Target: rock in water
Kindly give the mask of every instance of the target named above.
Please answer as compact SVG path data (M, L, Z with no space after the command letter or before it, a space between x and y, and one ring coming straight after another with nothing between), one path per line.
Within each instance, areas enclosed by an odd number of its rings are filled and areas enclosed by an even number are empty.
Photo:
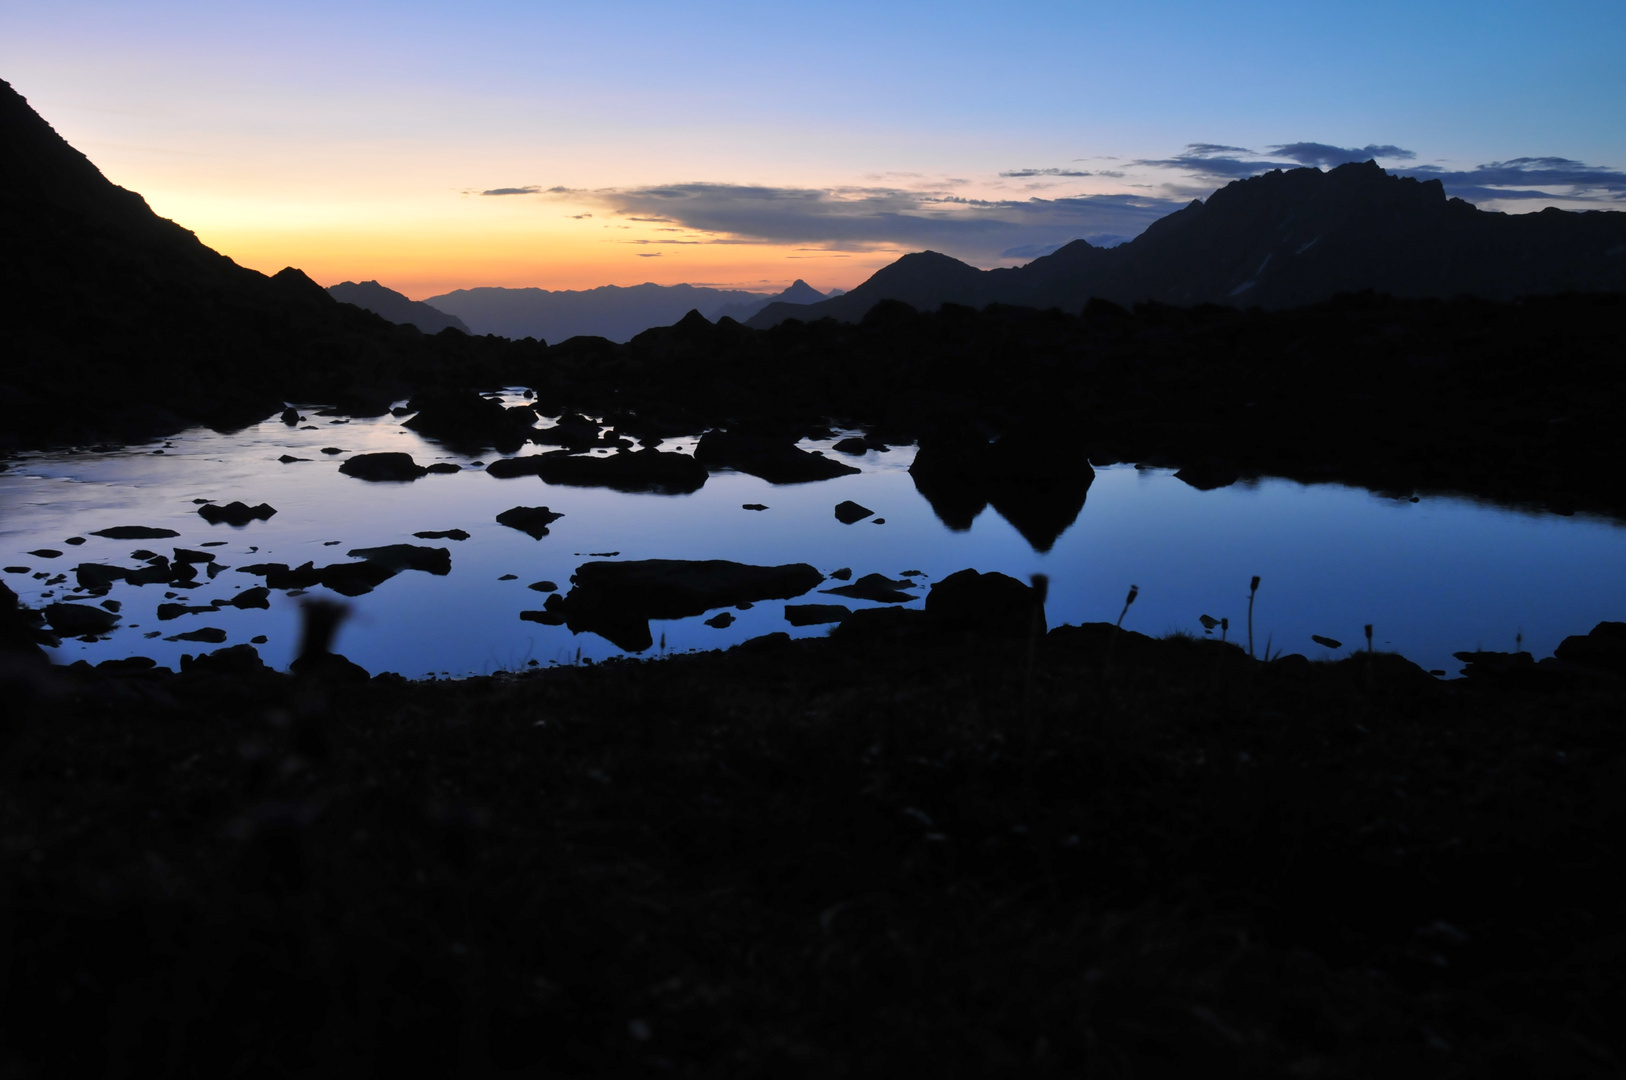
M240 528L255 520L267 520L278 512L266 502L252 508L240 501L234 501L224 506L208 504L199 507L197 513L212 525L223 522ZM179 535L174 532L167 535Z
M821 591L826 593L883 603L902 603L917 599L916 595L903 591L914 583L904 580L891 580L879 574L872 573L864 576L851 584Z
M403 482L417 480L430 470L417 464L410 455L402 452L357 454L344 461L340 466L340 472L346 475L373 482Z
M537 540L548 534L548 525L565 515L551 511L546 507L534 507L516 506L497 515L495 519L498 523L525 532Z
M449 549L405 544L395 544L386 546L354 549L347 552L348 557L363 559L397 571L418 570L442 577L450 573L451 563Z
M799 448L791 438L777 438L714 430L703 435L696 446L694 458L708 468L732 468L775 484L802 483L858 473L860 469Z
M834 510L835 517L844 524L852 524L872 515L873 511L851 500L847 500L837 504Z
M722 629L731 626L735 620L735 616L731 612L725 611L711 618L704 620L705 624L714 628Z
M805 604L801 605L787 605L784 610L786 620L794 626L802 626L832 623L838 623L852 614L852 610L844 605L828 604Z
M937 630L954 633L967 633L1005 637L1024 637L1034 633L1044 634L1046 628L1044 612L1033 589L1018 580L997 572L981 573L973 569L965 569L945 577L931 588L925 603L926 616Z
M808 564L757 566L718 560L655 560L619 562L594 562L581 565L573 577L573 589L563 597L550 597L549 610L562 611L572 632L592 631L628 651L642 651L653 644L647 620L683 618L744 603L800 596L822 582L823 576Z
M689 455L646 448L634 451L622 451L606 457L584 456L561 452L547 453L527 460L536 461L536 474L547 483L574 486L602 487L625 492L651 492L665 494L687 494L703 487L708 475L706 467Z
M414 537L422 539L447 539L457 541L467 540L471 534L461 529L456 528L448 530L430 530L415 532Z
M51 603L44 608L45 618L54 632L66 637L78 637L86 635L102 635L111 632L122 618L118 615L95 607L66 603Z
M91 535L115 539L159 539L176 537L180 535L177 531L168 529L139 526L121 526L92 532Z

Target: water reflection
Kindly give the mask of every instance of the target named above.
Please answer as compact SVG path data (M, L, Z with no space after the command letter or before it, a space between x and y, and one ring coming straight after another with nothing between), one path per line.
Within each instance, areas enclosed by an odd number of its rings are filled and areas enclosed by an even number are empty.
M714 473L692 494L665 495L548 484L532 474L500 479L387 417L289 428L276 420L230 436L193 430L161 447L27 457L0 474L0 566L25 603L118 603L119 629L99 641L66 640L55 656L64 661L146 655L168 666L209 644L165 639L213 629L230 645L261 638L265 660L282 668L295 656L300 589L271 589L268 608L255 608L266 581L242 569L266 564L330 566L350 553L410 544L446 549L450 573L397 572L357 599L335 648L372 671L459 674L616 655L621 651L598 635L520 619L545 599L527 586L547 579L567 590L575 569L609 551L618 559L723 559L755 564L809 563L826 575L840 568L920 583L915 592L964 567L1050 577L1049 623L1115 619L1129 582L1141 588L1125 626L1155 634L1177 629L1202 634L1201 613L1242 623L1251 575L1263 576L1255 617L1259 642L1317 657L1335 654L1311 636L1364 645L1362 626L1374 623L1378 648L1395 648L1427 667L1454 670L1453 650L1512 647L1517 634L1539 656L1600 620L1626 618L1626 533L1610 522L1529 514L1436 497L1414 504L1343 487L1268 480L1203 492L1161 471L1114 466L1091 470L1064 446L1009 443L970 475L910 469L916 452L908 447L838 456L862 471L826 481L780 487L733 471ZM777 599L734 611L730 625L705 614L654 622L649 629L671 649L724 647L764 633L820 634L825 625L794 626ZM410 452L418 463L454 466L406 484L370 483L340 474L339 462L359 452ZM72 593L80 563L138 567L162 555L171 569L146 586L113 579L101 598ZM546 507L559 516L540 540L498 524L496 516L516 506ZM195 510L237 502L277 509L269 519L210 525ZM218 571L179 575L173 547L214 554ZM130 524L174 530L175 538L128 541L93 533ZM876 513L846 525L832 511L849 499ZM1046 465L1029 484L998 455ZM660 451L693 453L693 440L668 440ZM835 457L834 438L800 445ZM310 597L332 596L320 582L303 587Z

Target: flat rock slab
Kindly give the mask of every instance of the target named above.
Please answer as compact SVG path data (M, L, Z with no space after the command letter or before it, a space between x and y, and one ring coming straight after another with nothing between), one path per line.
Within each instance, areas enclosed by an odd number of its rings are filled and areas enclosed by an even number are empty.
M874 511L848 499L836 505L834 509L834 515L841 523L850 525L873 515Z
M197 513L212 525L222 523L239 527L244 526L255 520L267 520L276 514L277 510L266 503L251 507L240 501L234 501L223 506L206 504L199 507ZM180 534L171 532L164 535L174 536Z
M95 531L91 535L114 539L159 539L176 537L180 535L177 531L169 529L140 526L121 526Z
M685 618L714 609L765 600L794 598L805 593L822 582L824 576L808 564L760 566L717 560L672 560L656 559L621 562L590 562L579 567L573 577L573 589L548 608L565 613L567 625L575 632L593 631L627 651L641 651L653 644L647 620Z
M415 480L427 474L429 469L417 464L409 454L402 452L356 454L341 463L339 470L343 474L371 482L405 482Z
M449 575L451 568L449 549L406 544L396 544L377 547L352 549L346 553L349 557L363 559L398 571L417 570L440 576Z
M902 603L917 599L916 595L903 591L914 583L904 580L893 580L879 574L872 573L864 576L848 585L821 590L823 592L858 599L884 603Z
M802 605L787 605L784 610L786 620L793 626L801 626L838 623L852 614L852 610L844 605L832 604L804 604Z
M537 540L548 534L548 525L564 516L562 513L552 512L547 506L537 507L517 506L496 515L497 523L525 532Z
M470 534L464 530L455 528L448 530L430 530L415 532L414 537L422 539L447 539L457 541L467 540Z

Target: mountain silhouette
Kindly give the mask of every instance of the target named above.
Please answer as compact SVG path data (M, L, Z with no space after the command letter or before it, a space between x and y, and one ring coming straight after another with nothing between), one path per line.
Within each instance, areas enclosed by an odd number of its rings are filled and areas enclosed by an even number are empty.
M1553 208L1520 216L1485 211L1446 195L1439 181L1392 176L1370 160L1323 171L1313 168L1278 170L1236 182L1154 223L1138 238L1115 248L1097 248L1080 239L1021 267L983 271L932 251L906 255L841 297L807 305L769 304L747 323L762 329L789 318L858 321L881 300L895 300L926 311L950 303L981 307L993 303L1078 310L1092 297L1127 305L1148 301L1181 306L1208 304L1279 309L1318 303L1342 293L1370 290L1405 298L1473 296L1497 301L1565 291L1626 291L1626 213L1610 211L1569 212Z
M646 283L628 287L608 285L586 290L546 290L538 288L481 287L456 290L427 299L437 309L460 318L477 334L493 334L516 339L528 337L560 342L576 336L597 336L622 344L648 328L673 324L693 309L713 320L729 313L726 308L744 307L753 312L774 298L746 291L717 289L686 284L667 286ZM807 303L823 298L808 287Z
M822 293L798 278L793 284L780 293L758 299L748 303L734 303L725 305L708 315L713 321L726 317L743 323L771 303L785 303L802 305L816 303L838 294L840 290L834 290L829 294Z
M348 281L328 287L327 292L337 300L368 310L396 324L411 325L425 333L435 333L447 328L453 328L468 334L471 330L456 316L447 314L423 302L411 300L403 294L390 289L374 280L360 283Z

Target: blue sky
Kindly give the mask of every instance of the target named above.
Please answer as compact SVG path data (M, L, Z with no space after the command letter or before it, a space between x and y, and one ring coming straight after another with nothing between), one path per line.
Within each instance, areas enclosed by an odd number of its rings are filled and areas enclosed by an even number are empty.
M0 4L0 74L107 173L230 255L264 270L300 264L320 280L374 276L415 296L478 283L557 286L684 280L766 288L795 278L849 287L902 251L932 246L983 265L1005 265L1076 235L1108 242L1232 178L1275 165L1327 163L1371 147L1386 167L1442 177L1449 191L1495 209L1621 208L1626 199L1626 3L1376 3L1357 6L1267 3L648 4L644 3L96 3Z

